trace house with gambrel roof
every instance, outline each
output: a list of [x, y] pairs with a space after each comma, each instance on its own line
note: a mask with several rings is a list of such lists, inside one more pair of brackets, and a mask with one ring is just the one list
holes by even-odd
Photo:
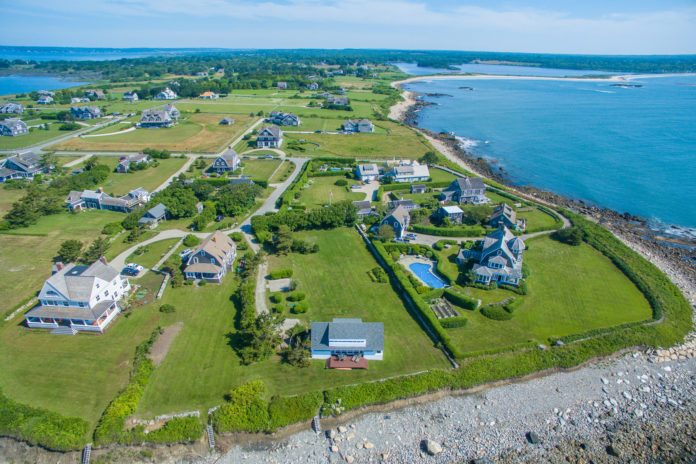
[[231, 148], [227, 148], [212, 164], [212, 169], [219, 174], [236, 171], [240, 165], [240, 158], [236, 151]]

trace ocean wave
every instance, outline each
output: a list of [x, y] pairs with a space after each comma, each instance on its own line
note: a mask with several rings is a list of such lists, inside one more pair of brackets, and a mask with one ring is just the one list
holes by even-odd
[[465, 137], [457, 136], [455, 136], [455, 139], [459, 142], [458, 145], [459, 148], [464, 150], [467, 151], [472, 149], [479, 145], [479, 141], [473, 139], [469, 139]]
[[696, 240], [696, 228], [682, 227], [664, 223], [659, 220], [652, 220], [648, 222], [648, 227], [652, 230], [660, 234], [675, 238], [687, 240]]

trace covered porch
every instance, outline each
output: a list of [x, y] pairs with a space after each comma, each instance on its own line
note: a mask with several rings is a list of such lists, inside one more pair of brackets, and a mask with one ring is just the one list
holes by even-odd
[[27, 327], [39, 329], [55, 329], [63, 327], [70, 328], [78, 331], [95, 332], [102, 333], [107, 326], [117, 315], [120, 311], [118, 304], [113, 301], [107, 301], [101, 303], [93, 308], [68, 308], [60, 306], [38, 306], [26, 313], [25, 320]]

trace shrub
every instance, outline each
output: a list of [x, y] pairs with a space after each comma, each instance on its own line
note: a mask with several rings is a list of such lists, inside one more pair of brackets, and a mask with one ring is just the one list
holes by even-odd
[[462, 316], [456, 316], [458, 317], [453, 317], [442, 319], [440, 319], [440, 323], [444, 329], [464, 327], [468, 322], [467, 318]]
[[503, 303], [503, 308], [509, 313], [511, 314], [524, 303], [524, 299], [514, 298], [509, 301], [504, 304]]
[[267, 391], [263, 381], [257, 380], [242, 385], [232, 390], [227, 396], [228, 401], [218, 408], [212, 415], [212, 423], [218, 433], [227, 432], [255, 432], [268, 430], [270, 419], [265, 398]]
[[508, 320], [512, 318], [512, 314], [504, 309], [501, 305], [488, 305], [481, 308], [481, 314], [490, 319], [499, 321], [503, 321]]
[[192, 234], [189, 234], [184, 238], [183, 243], [186, 247], [192, 247], [196, 246], [200, 243], [200, 239], [196, 236]]
[[230, 234], [230, 238], [235, 242], [241, 242], [243, 239], [243, 235], [242, 233], [237, 231]]
[[283, 304], [282, 303], [274, 305], [273, 309], [275, 313], [281, 314], [285, 313], [286, 309], [286, 306]]
[[284, 278], [288, 278], [292, 277], [293, 273], [293, 269], [282, 269], [280, 270], [275, 270], [270, 272], [269, 277], [271, 280], [275, 280]]
[[557, 241], [573, 246], [579, 246], [583, 241], [584, 237], [584, 233], [582, 229], [578, 227], [569, 227], [571, 228], [561, 229], [556, 231], [551, 234], [551, 238]]
[[123, 227], [120, 222], [111, 222], [113, 223], [106, 224], [103, 228], [101, 232], [101, 233], [105, 235], [112, 236], [118, 233], [123, 230]]
[[377, 266], [371, 270], [371, 272], [377, 282], [384, 283], [388, 282], [389, 281], [388, 277], [386, 273], [381, 267]]
[[298, 303], [293, 307], [293, 312], [297, 314], [301, 314], [306, 313], [309, 309], [309, 305], [307, 301], [302, 301]]
[[295, 292], [291, 294], [286, 298], [290, 301], [296, 302], [304, 300], [306, 298], [306, 294], [303, 292]]
[[451, 303], [462, 308], [470, 310], [475, 310], [478, 306], [479, 303], [478, 300], [454, 291], [450, 289], [445, 289], [443, 296]]
[[458, 228], [449, 228], [437, 227], [429, 225], [412, 224], [409, 229], [417, 233], [421, 233], [429, 235], [457, 237], [478, 237], [486, 234], [486, 230], [479, 226], [474, 226]]
[[204, 279], [201, 279], [198, 284], [199, 288], [200, 286], [204, 286], [207, 285], [208, 281]]
[[348, 181], [344, 178], [336, 180], [334, 184], [337, 186], [346, 186], [348, 185]]
[[174, 306], [170, 304], [164, 304], [159, 307], [159, 312], [166, 313], [174, 313], [176, 310], [175, 306]]
[[283, 297], [281, 293], [279, 292], [275, 292], [270, 295], [270, 298], [271, 302], [276, 303], [282, 303], [283, 299]]
[[289, 397], [274, 396], [268, 406], [271, 430], [286, 426], [295, 423], [309, 420], [317, 414], [323, 402], [324, 398], [322, 392], [311, 392]]

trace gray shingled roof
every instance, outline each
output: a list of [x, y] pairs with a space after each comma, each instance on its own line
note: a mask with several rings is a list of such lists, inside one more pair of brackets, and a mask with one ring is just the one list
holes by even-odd
[[91, 308], [71, 307], [44, 305], [35, 307], [26, 313], [24, 317], [47, 317], [63, 319], [72, 319], [95, 320], [99, 319], [114, 302], [114, 300], [105, 300], [97, 304]]
[[312, 350], [323, 350], [340, 349], [342, 346], [335, 346], [329, 347], [329, 339], [366, 339], [366, 347], [346, 346], [346, 348], [356, 349], [368, 351], [383, 351], [384, 347], [384, 330], [383, 323], [379, 322], [375, 323], [368, 323], [364, 322], [360, 319], [352, 319], [334, 318], [332, 322], [312, 322], [311, 329], [311, 340]]
[[96, 278], [110, 282], [119, 275], [119, 271], [109, 265], [98, 260], [89, 266], [79, 266], [71, 263], [66, 265], [63, 269], [50, 277], [46, 282], [49, 286], [44, 285], [39, 295], [39, 299], [53, 299], [56, 297], [47, 293], [52, 286], [62, 295], [72, 301], [88, 301], [91, 296]]

